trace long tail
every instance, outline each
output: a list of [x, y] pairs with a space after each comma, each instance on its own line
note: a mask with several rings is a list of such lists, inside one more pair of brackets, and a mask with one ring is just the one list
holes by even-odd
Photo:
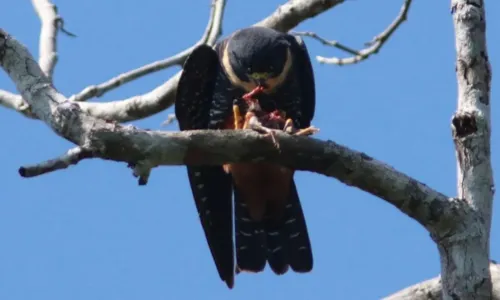
[[235, 203], [234, 207], [235, 213], [235, 236], [236, 264], [237, 262], [236, 272], [244, 271], [253, 272], [260, 272], [265, 268], [266, 262], [265, 233], [261, 223], [253, 221], [250, 216], [240, 190], [235, 185], [234, 192], [234, 197]]
[[200, 167], [188, 166], [187, 169], [193, 195], [201, 224], [210, 250], [215, 264], [220, 277], [227, 285], [231, 289], [234, 284], [234, 258], [232, 232], [232, 199], [231, 178], [220, 167], [212, 166], [202, 166]]
[[274, 273], [280, 275], [286, 273], [290, 267], [296, 272], [304, 273], [312, 270], [313, 266], [313, 259], [311, 245], [305, 220], [299, 198], [293, 178], [290, 188], [289, 198], [286, 205], [283, 218], [277, 221], [266, 216], [262, 222], [256, 222], [250, 219], [247, 209], [238, 190], [235, 190], [235, 233], [237, 269], [244, 271], [259, 272], [263, 270], [267, 261]]

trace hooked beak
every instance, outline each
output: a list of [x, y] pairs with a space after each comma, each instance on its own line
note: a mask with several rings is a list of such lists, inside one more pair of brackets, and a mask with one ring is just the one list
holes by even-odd
[[250, 74], [250, 77], [253, 82], [259, 86], [261, 86], [265, 88], [267, 87], [267, 79], [269, 79], [271, 74], [269, 73], [254, 73]]

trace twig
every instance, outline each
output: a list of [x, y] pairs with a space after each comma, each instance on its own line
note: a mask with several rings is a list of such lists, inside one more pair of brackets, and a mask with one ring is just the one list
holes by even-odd
[[60, 17], [57, 14], [57, 9], [55, 5], [48, 0], [32, 0], [32, 3], [37, 14], [41, 22], [41, 30], [39, 44], [39, 63], [41, 68], [47, 77], [52, 80], [55, 66], [58, 60], [57, 49], [57, 37], [58, 25]]
[[19, 168], [19, 174], [23, 177], [29, 178], [37, 176], [51, 172], [67, 168], [71, 165], [75, 165], [81, 160], [93, 157], [93, 155], [91, 151], [84, 150], [80, 147], [76, 147], [69, 150], [64, 154], [54, 159], [49, 160], [35, 165], [23, 167]]
[[353, 55], [353, 56], [345, 58], [329, 57], [317, 56], [316, 58], [320, 63], [327, 64], [334, 64], [339, 65], [354, 64], [366, 59], [372, 55], [377, 53], [402, 23], [406, 20], [409, 9], [412, 3], [412, 0], [405, 0], [397, 17], [384, 31], [375, 37], [374, 37], [372, 41], [367, 43], [367, 48], [358, 51], [350, 47], [348, 47], [336, 41], [329, 41], [312, 32], [295, 32], [294, 34], [310, 37], [315, 39], [326, 45], [334, 47]]
[[151, 63], [136, 69], [121, 74], [101, 84], [89, 86], [82, 90], [81, 92], [70, 97], [70, 101], [85, 101], [94, 97], [100, 97], [111, 90], [112, 90], [138, 78], [164, 69], [176, 65], [182, 65], [188, 56], [195, 47], [201, 44], [206, 44], [213, 45], [217, 39], [221, 31], [221, 27], [224, 9], [226, 0], [213, 0], [208, 23], [202, 37], [195, 45], [188, 48], [171, 57]]
[[76, 34], [72, 33], [65, 29], [64, 24], [64, 19], [60, 17], [57, 18], [58, 29], [62, 32], [68, 36], [73, 37], [77, 37]]

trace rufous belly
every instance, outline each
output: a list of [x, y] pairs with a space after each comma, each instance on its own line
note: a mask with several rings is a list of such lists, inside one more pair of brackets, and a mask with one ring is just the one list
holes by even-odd
[[259, 222], [267, 212], [272, 219], [280, 219], [283, 215], [285, 207], [289, 194], [290, 186], [293, 176], [293, 171], [279, 165], [268, 163], [238, 163], [234, 164], [224, 165], [225, 171], [232, 174], [233, 179], [236, 186], [240, 192], [247, 207], [251, 218]]

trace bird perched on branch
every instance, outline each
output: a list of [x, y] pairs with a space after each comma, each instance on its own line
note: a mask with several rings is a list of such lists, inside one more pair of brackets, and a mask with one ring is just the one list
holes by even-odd
[[[284, 124], [282, 129], [297, 134], [310, 134], [315, 132], [310, 125], [315, 109], [315, 81], [307, 48], [300, 38], [263, 27], [250, 27], [238, 31], [216, 44], [215, 49], [205, 45], [198, 46], [190, 55], [184, 64], [176, 95], [175, 113], [181, 130], [208, 129], [223, 129], [230, 130], [250, 128], [267, 130], [269, 124]], [[186, 166], [194, 199], [210, 250], [221, 278], [229, 288], [233, 288], [235, 271], [261, 272], [267, 263], [276, 274], [284, 274], [289, 268], [300, 273], [312, 271], [313, 257], [305, 220], [294, 180], [294, 170], [271, 163], [237, 163], [220, 166]], [[234, 216], [235, 244], [233, 246], [233, 192], [234, 196]], [[236, 267], [234, 263], [234, 246], [236, 250]]]

